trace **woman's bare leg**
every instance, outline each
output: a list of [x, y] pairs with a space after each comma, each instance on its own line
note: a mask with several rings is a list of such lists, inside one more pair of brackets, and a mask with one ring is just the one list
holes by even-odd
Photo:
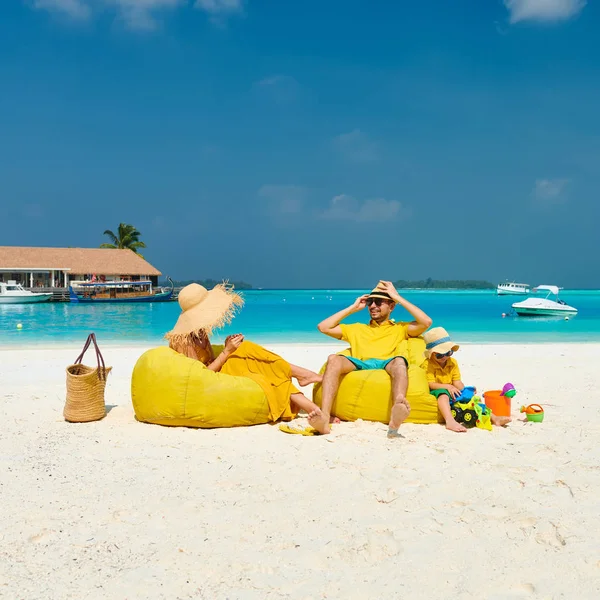
[[303, 410], [309, 414], [314, 413], [321, 414], [320, 408], [302, 393], [295, 393], [290, 395], [290, 405], [293, 412], [298, 412], [299, 408]]
[[312, 384], [322, 382], [323, 376], [308, 369], [290, 363], [291, 371], [293, 377], [297, 379], [300, 386], [303, 387]]

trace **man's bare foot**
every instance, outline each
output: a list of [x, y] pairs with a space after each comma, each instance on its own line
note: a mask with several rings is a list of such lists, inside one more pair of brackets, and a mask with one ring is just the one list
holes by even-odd
[[389, 425], [390, 430], [395, 430], [397, 431], [400, 426], [408, 416], [410, 412], [410, 410], [406, 404], [398, 402], [395, 402], [392, 407], [391, 412], [391, 416], [390, 420]]
[[321, 409], [317, 409], [308, 414], [308, 421], [311, 426], [317, 431], [322, 434], [326, 434], [330, 433], [331, 429], [330, 424], [330, 417], [322, 413]]
[[505, 426], [512, 421], [511, 417], [499, 416], [497, 416], [492, 413], [491, 418], [492, 424], [498, 426], [503, 427]]
[[318, 374], [314, 373], [310, 375], [304, 375], [296, 377], [297, 380], [300, 387], [304, 387], [310, 385], [310, 384], [321, 383], [323, 379], [323, 375]]
[[466, 432], [467, 428], [457, 422], [453, 419], [446, 422], [446, 428], [451, 431], [458, 432]]

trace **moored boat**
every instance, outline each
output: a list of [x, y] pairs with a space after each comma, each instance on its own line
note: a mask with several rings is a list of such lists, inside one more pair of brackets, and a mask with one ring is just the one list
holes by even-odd
[[0, 304], [24, 304], [45, 302], [51, 299], [52, 295], [51, 293], [36, 293], [26, 290], [14, 280], [10, 280], [7, 282], [0, 282]]
[[[519, 316], [561, 316], [565, 317], [577, 315], [578, 310], [559, 299], [559, 287], [552, 285], [541, 285], [534, 288], [533, 292], [548, 292], [546, 297], [532, 297], [520, 302], [515, 303], [511, 306]], [[554, 296], [555, 300], [550, 299], [550, 296]]]
[[170, 278], [171, 288], [153, 288], [152, 282], [148, 280], [134, 281], [72, 282], [69, 291], [70, 301], [74, 303], [128, 303], [151, 302], [163, 302], [172, 300], [174, 286]]
[[530, 292], [530, 287], [528, 284], [512, 282], [505, 282], [507, 283], [498, 284], [497, 289], [497, 295], [528, 295]]

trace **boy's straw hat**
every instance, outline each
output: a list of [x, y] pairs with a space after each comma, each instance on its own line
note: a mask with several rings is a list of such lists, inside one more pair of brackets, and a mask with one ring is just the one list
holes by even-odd
[[191, 333], [203, 331], [208, 335], [215, 329], [223, 326], [232, 319], [238, 307], [243, 306], [243, 299], [230, 288], [224, 284], [219, 284], [209, 291], [201, 285], [193, 283], [185, 287], [179, 292], [178, 301], [182, 311], [174, 328], [164, 336], [170, 340], [175, 340], [179, 337], [185, 337]]
[[429, 358], [433, 352], [441, 354], [445, 354], [451, 350], [455, 352], [459, 349], [459, 345], [452, 342], [448, 333], [443, 327], [438, 327], [428, 330], [423, 334], [423, 338], [426, 344], [425, 356]]

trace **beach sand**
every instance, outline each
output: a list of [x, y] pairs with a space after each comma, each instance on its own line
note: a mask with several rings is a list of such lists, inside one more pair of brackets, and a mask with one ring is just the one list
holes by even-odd
[[[139, 423], [134, 419], [129, 390], [132, 367], [144, 348], [103, 347], [107, 364], [114, 366], [105, 395], [110, 411], [102, 422], [69, 425], [61, 417], [65, 396], [65, 367], [78, 355], [80, 347], [0, 351], [0, 499], [0, 597], [19, 599], [279, 599], [462, 598], [495, 599], [534, 598], [597, 599], [600, 595], [600, 409], [598, 364], [600, 345], [464, 345], [458, 355], [465, 383], [484, 389], [497, 388], [510, 380], [519, 390], [512, 407], [517, 419], [519, 405], [540, 402], [547, 410], [543, 424], [516, 421], [507, 428], [455, 434], [438, 425], [403, 425], [405, 439], [389, 441], [384, 424], [362, 422], [337, 424], [331, 436], [311, 437], [287, 435], [270, 425], [223, 430], [169, 428]], [[318, 369], [335, 346], [271, 346], [290, 361]]]

